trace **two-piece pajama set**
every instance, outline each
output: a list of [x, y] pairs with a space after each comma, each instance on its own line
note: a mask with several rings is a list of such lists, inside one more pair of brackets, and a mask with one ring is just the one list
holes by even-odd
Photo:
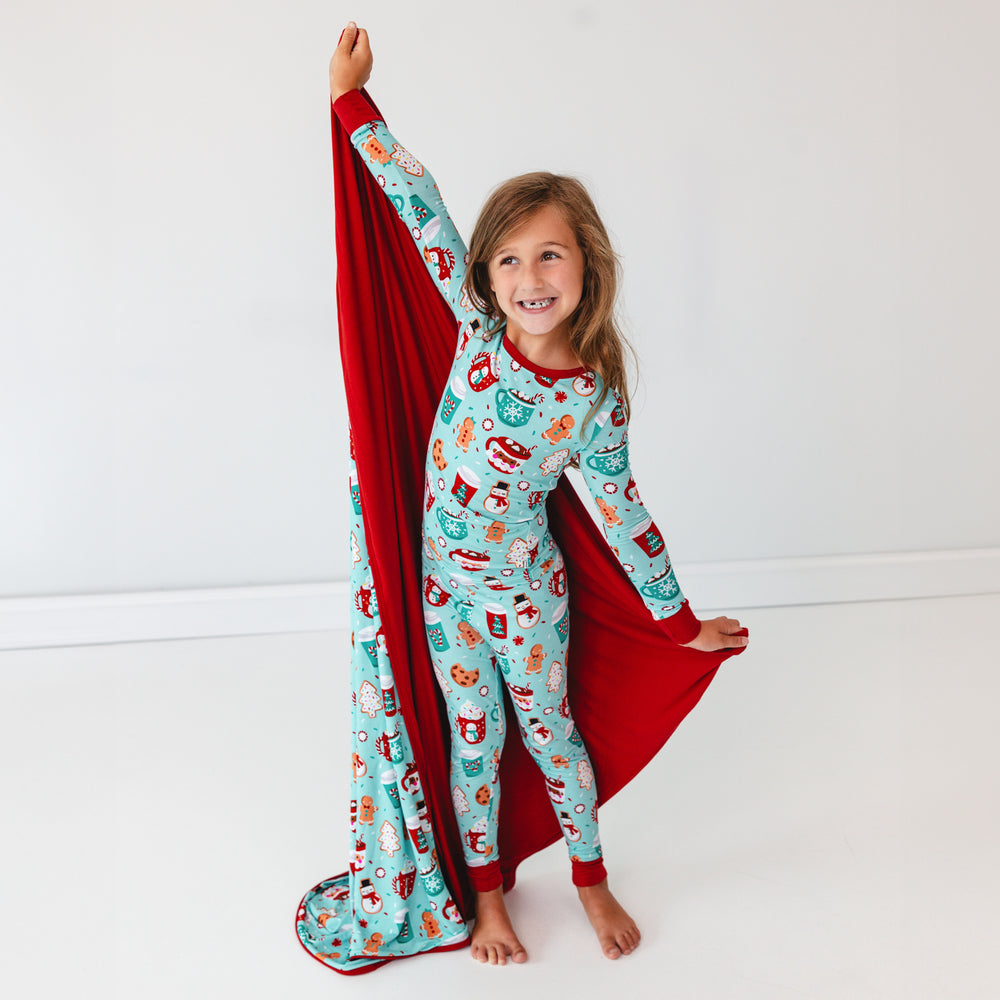
[[428, 444], [425, 471], [422, 562], [424, 615], [428, 647], [452, 725], [450, 787], [472, 886], [483, 891], [501, 886], [497, 839], [500, 792], [498, 772], [506, 722], [501, 684], [508, 690], [522, 739], [544, 776], [549, 798], [562, 828], [577, 885], [595, 884], [605, 878], [597, 819], [597, 788], [591, 763], [567, 702], [567, 653], [570, 623], [567, 580], [561, 553], [548, 528], [545, 498], [573, 458], [600, 513], [606, 539], [655, 620], [672, 639], [685, 644], [697, 635], [700, 626], [679, 589], [662, 536], [639, 497], [629, 464], [628, 431], [620, 395], [611, 389], [596, 409], [603, 383], [600, 374], [586, 368], [550, 369], [529, 362], [507, 337], [505, 323], [493, 328], [462, 291], [468, 251], [450, 218], [433, 177], [393, 136], [358, 91], [338, 99], [335, 110], [352, 135], [350, 140], [418, 244], [430, 274], [458, 320], [458, 342]]

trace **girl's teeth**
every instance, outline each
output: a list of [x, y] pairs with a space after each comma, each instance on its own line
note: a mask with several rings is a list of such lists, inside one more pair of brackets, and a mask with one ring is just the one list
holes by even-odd
[[525, 308], [532, 309], [543, 308], [549, 305], [554, 300], [551, 298], [542, 300], [526, 301], [522, 302], [522, 304]]

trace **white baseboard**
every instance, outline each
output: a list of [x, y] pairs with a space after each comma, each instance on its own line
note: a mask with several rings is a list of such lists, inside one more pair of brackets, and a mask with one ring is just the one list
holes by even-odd
[[[325, 583], [0, 599], [0, 650], [344, 629], [349, 629], [348, 581]], [[1000, 592], [1000, 547], [990, 548], [751, 560], [676, 565], [677, 576], [697, 616], [710, 617], [710, 612], [733, 612], [749, 608], [968, 595]]]

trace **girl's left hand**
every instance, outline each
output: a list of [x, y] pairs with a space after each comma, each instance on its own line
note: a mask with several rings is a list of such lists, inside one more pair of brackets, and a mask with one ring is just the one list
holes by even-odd
[[742, 647], [748, 645], [748, 637], [735, 634], [743, 629], [738, 620], [721, 616], [714, 619], [701, 622], [701, 628], [699, 634], [691, 641], [681, 645], [705, 652], [711, 652], [727, 648]]
[[373, 61], [368, 35], [366, 29], [358, 29], [353, 21], [348, 23], [342, 34], [331, 60], [329, 69], [331, 96], [335, 100], [348, 91], [362, 88], [370, 77]]

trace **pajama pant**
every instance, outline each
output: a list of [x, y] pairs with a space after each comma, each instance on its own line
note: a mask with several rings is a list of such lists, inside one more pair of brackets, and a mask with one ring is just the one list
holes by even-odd
[[454, 807], [462, 837], [464, 857], [474, 888], [483, 892], [501, 886], [497, 838], [500, 797], [498, 771], [506, 724], [501, 682], [508, 688], [523, 742], [544, 775], [548, 794], [566, 839], [576, 885], [595, 885], [605, 877], [597, 824], [597, 791], [591, 761], [569, 710], [566, 683], [566, 652], [569, 634], [569, 615], [562, 556], [548, 531], [519, 568], [500, 561], [472, 574], [433, 544], [438, 532], [426, 530], [423, 560], [423, 606], [430, 654], [451, 722], [450, 782]]

